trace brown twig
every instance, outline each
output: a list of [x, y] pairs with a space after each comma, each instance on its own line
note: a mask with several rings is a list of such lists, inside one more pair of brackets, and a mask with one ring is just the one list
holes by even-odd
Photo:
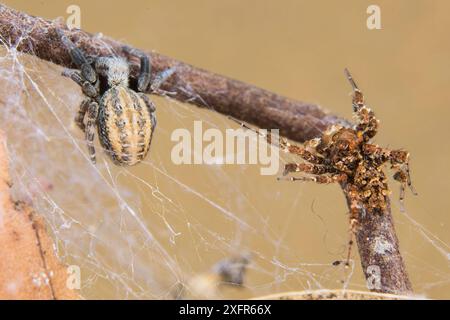
[[[206, 71], [154, 52], [149, 52], [153, 73], [172, 67], [176, 67], [176, 72], [161, 89], [173, 93], [173, 99], [187, 102], [219, 112], [264, 128], [280, 128], [280, 134], [296, 141], [302, 142], [321, 135], [328, 126], [338, 123], [348, 124], [347, 121], [326, 112], [319, 106], [293, 100], [251, 85]], [[3, 42], [10, 47], [66, 67], [73, 67], [70, 57], [55, 30], [59, 28], [86, 53], [94, 56], [115, 55], [126, 56], [123, 44], [111, 39], [92, 35], [81, 30], [68, 30], [62, 22], [55, 21], [51, 22], [16, 11], [0, 4], [0, 35]], [[372, 290], [387, 293], [405, 294], [413, 292], [400, 251], [389, 206], [384, 215], [368, 215], [360, 221], [361, 228], [356, 237], [363, 269], [367, 280], [373, 284]], [[132, 69], [134, 77], [138, 72], [137, 60]], [[348, 195], [345, 184], [343, 187], [344, 195]], [[376, 275], [378, 267], [381, 274]], [[381, 281], [378, 287], [377, 278]]]

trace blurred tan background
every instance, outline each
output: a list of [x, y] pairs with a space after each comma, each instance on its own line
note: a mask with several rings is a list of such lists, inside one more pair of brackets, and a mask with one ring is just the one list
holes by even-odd
[[[406, 203], [407, 215], [400, 213], [398, 202], [398, 185], [392, 183], [394, 205], [393, 212], [402, 250], [416, 293], [433, 298], [450, 298], [449, 242], [450, 172], [449, 121], [450, 93], [450, 41], [449, 1], [444, 0], [344, 1], [157, 1], [3, 1], [7, 5], [25, 12], [51, 19], [68, 16], [65, 9], [74, 3], [81, 7], [81, 28], [90, 32], [103, 34], [147, 50], [154, 50], [205, 69], [247, 82], [295, 99], [318, 103], [338, 115], [351, 118], [350, 89], [343, 75], [344, 66], [349, 68], [381, 122], [381, 129], [375, 141], [383, 146], [408, 149], [411, 153], [412, 178], [419, 197], [407, 192]], [[248, 271], [248, 291], [232, 293], [230, 297], [245, 297], [282, 291], [342, 287], [343, 270], [331, 267], [331, 263], [344, 257], [347, 235], [346, 205], [338, 187], [280, 183], [273, 177], [261, 177], [257, 168], [230, 166], [218, 169], [207, 166], [175, 166], [170, 161], [170, 133], [177, 127], [193, 128], [193, 119], [204, 119], [222, 129], [235, 125], [209, 111], [156, 98], [158, 109], [158, 132], [153, 143], [150, 157], [174, 177], [243, 219], [258, 231], [247, 235], [245, 229], [224, 223], [217, 209], [161, 177], [158, 181], [159, 188], [183, 207], [184, 218], [168, 222], [181, 233], [175, 245], [168, 245], [167, 250], [180, 264], [187, 274], [195, 274], [207, 269], [230, 252], [244, 248], [256, 252], [254, 267]], [[185, 225], [191, 220], [210, 229], [217, 235], [223, 236], [230, 248], [217, 251], [211, 239], [207, 240], [211, 248], [186, 235], [191, 231]], [[368, 30], [366, 26], [367, 8], [371, 3], [381, 7], [382, 30]], [[364, 281], [358, 260], [349, 284], [351, 288], [364, 289]], [[131, 169], [134, 174], [147, 181], [154, 179], [155, 171], [145, 165]], [[107, 297], [108, 285], [99, 284], [88, 289], [87, 297]], [[147, 225], [155, 222], [142, 209]], [[265, 237], [263, 228], [268, 228], [273, 238]], [[138, 188], [145, 207], [145, 192]], [[76, 110], [77, 102], [71, 102], [71, 109]], [[135, 177], [124, 184], [134, 185]], [[78, 87], [70, 83], [71, 89], [79, 91]]]

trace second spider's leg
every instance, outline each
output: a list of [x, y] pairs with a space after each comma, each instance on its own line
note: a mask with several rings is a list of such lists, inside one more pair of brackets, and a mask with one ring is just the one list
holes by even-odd
[[85, 131], [85, 127], [84, 120], [86, 113], [88, 109], [89, 104], [91, 100], [89, 98], [84, 100], [83, 100], [80, 105], [79, 110], [75, 118], [75, 122], [80, 129], [84, 132]]
[[414, 195], [418, 195], [414, 188], [411, 181], [409, 165], [409, 152], [402, 150], [391, 150], [393, 151], [386, 150], [385, 153], [387, 154], [392, 166], [396, 171], [393, 177], [397, 181], [401, 182], [400, 189], [400, 201], [403, 211], [403, 206], [405, 194], [405, 188], [407, 184]]
[[91, 161], [95, 164], [96, 162], [96, 158], [94, 144], [95, 131], [99, 110], [99, 106], [96, 102], [92, 101], [89, 104], [87, 112], [87, 120], [85, 132], [85, 137], [87, 142], [88, 150]]
[[394, 179], [400, 182], [400, 194], [399, 199], [400, 201], [401, 211], [404, 211], [404, 206], [405, 190], [405, 186], [407, 182], [407, 178], [406, 174], [403, 170], [399, 169], [394, 175]]
[[408, 163], [403, 166], [405, 167], [398, 168], [394, 175], [394, 179], [400, 182], [400, 194], [399, 198], [401, 206], [401, 210], [404, 211], [404, 207], [405, 191], [406, 185], [408, 185], [414, 195], [417, 195], [417, 193], [413, 187], [411, 183], [411, 182]]
[[280, 138], [280, 142], [279, 145], [281, 150], [288, 153], [294, 154], [299, 156], [303, 159], [313, 164], [317, 164], [319, 165], [324, 163], [324, 158], [310, 151], [303, 147], [295, 145], [293, 145], [288, 142], [283, 138]]
[[335, 175], [316, 175], [301, 177], [278, 177], [278, 180], [297, 181], [306, 181], [315, 182], [321, 184], [329, 184], [338, 182], [339, 183], [346, 181], [347, 176], [344, 174], [337, 174]]
[[[229, 116], [230, 119], [237, 123], [242, 127], [248, 130], [250, 130], [265, 138], [269, 144], [273, 145], [280, 148], [284, 152], [294, 154], [299, 156], [305, 160], [311, 163], [320, 165], [324, 163], [324, 158], [319, 155], [309, 151], [306, 148], [295, 145], [290, 144], [286, 139], [279, 136], [277, 136], [278, 140], [278, 143], [275, 143], [273, 140], [272, 134], [269, 132], [266, 134], [259, 131], [250, 127], [244, 123], [234, 118]], [[311, 141], [311, 140], [306, 143]]]
[[298, 172], [302, 172], [310, 174], [320, 175], [328, 173], [333, 173], [334, 169], [325, 166], [312, 164], [308, 163], [287, 163], [284, 168], [283, 175], [285, 176], [289, 174], [289, 173]]
[[354, 243], [353, 239], [356, 235], [359, 224], [359, 213], [361, 208], [357, 190], [351, 190], [350, 186], [348, 193], [350, 207], [349, 222], [349, 238], [347, 251], [347, 255], [345, 264], [348, 268], [350, 262], [351, 254]]
[[379, 165], [380, 165], [388, 161], [392, 164], [392, 167], [400, 171], [403, 171], [403, 173], [398, 175], [404, 176], [402, 177], [398, 176], [396, 180], [401, 182], [405, 182], [411, 190], [414, 195], [418, 195], [414, 188], [411, 182], [410, 168], [409, 163], [409, 153], [404, 150], [390, 150], [382, 148], [376, 145], [370, 144], [365, 144], [363, 151], [375, 161]]
[[378, 130], [378, 122], [373, 111], [365, 105], [364, 97], [363, 94], [356, 84], [353, 78], [347, 69], [345, 69], [345, 73], [349, 81], [352, 86], [353, 92], [352, 102], [354, 114], [356, 115], [358, 122], [356, 126], [356, 129], [366, 142], [375, 136]]
[[364, 154], [364, 156], [369, 158], [373, 160], [375, 164], [379, 166], [385, 163], [390, 160], [391, 156], [391, 151], [374, 144], [367, 143], [363, 146], [362, 150]]

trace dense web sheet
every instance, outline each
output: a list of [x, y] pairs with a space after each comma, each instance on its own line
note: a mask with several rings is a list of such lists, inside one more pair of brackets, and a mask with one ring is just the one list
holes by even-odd
[[[347, 241], [346, 208], [337, 187], [279, 183], [274, 176], [261, 176], [256, 165], [205, 165], [177, 166], [171, 161], [170, 153], [174, 143], [170, 141], [171, 132], [178, 127], [192, 130], [194, 120], [202, 120], [204, 127], [223, 129], [238, 126], [224, 117], [207, 110], [183, 104], [166, 97], [152, 97], [157, 106], [158, 125], [149, 156], [141, 165], [130, 168], [118, 167], [112, 164], [96, 141], [98, 163], [93, 166], [89, 160], [83, 135], [75, 125], [73, 119], [83, 98], [80, 88], [69, 80], [60, 76], [62, 69], [11, 49], [0, 48], [0, 97], [2, 130], [6, 132], [12, 175], [14, 197], [31, 203], [37, 213], [43, 216], [55, 241], [58, 256], [65, 264], [80, 266], [82, 275], [81, 294], [87, 298], [177, 298], [180, 294], [206, 298], [225, 297], [252, 297], [281, 291], [332, 288], [366, 289], [356, 260], [348, 271], [332, 265], [333, 260], [343, 259]], [[432, 294], [434, 288], [449, 287], [450, 277], [448, 268], [449, 245], [405, 212], [397, 221], [410, 229], [409, 235], [401, 242], [416, 241], [418, 246], [434, 251], [444, 262], [437, 266], [424, 260], [421, 254], [407, 249], [405, 254], [410, 273], [419, 275], [414, 282], [416, 291], [425, 295]], [[216, 262], [240, 255], [251, 255], [251, 261], [245, 276], [243, 288], [217, 287], [212, 276]], [[313, 196], [321, 188], [336, 194], [339, 202]], [[285, 155], [282, 162], [293, 159]], [[202, 98], [192, 92], [193, 98]]]

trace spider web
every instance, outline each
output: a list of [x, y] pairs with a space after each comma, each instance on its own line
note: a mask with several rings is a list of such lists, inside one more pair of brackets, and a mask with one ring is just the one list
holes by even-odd
[[[179, 128], [193, 129], [193, 120], [202, 120], [204, 128], [238, 128], [235, 123], [211, 111], [175, 101], [167, 97], [152, 97], [157, 107], [158, 125], [149, 156], [138, 166], [127, 168], [114, 166], [96, 142], [98, 163], [94, 166], [89, 160], [83, 135], [75, 125], [73, 119], [83, 98], [79, 87], [68, 79], [61, 77], [62, 68], [19, 53], [7, 44], [0, 49], [0, 97], [2, 130], [6, 133], [14, 197], [28, 202], [46, 220], [58, 257], [66, 264], [81, 267], [81, 295], [86, 298], [169, 299], [178, 297], [180, 286], [187, 288], [190, 296], [205, 298], [249, 298], [277, 292], [340, 288], [367, 289], [358, 262], [354, 261], [350, 270], [333, 266], [331, 262], [344, 258], [347, 240], [346, 207], [337, 186], [322, 186], [277, 182], [275, 176], [261, 176], [256, 165], [194, 165], [176, 166], [169, 157], [174, 143], [169, 140], [173, 130]], [[395, 217], [402, 235], [402, 246], [416, 292], [430, 297], [443, 288], [449, 288], [449, 245], [408, 214]], [[202, 294], [192, 289], [209, 279], [217, 262], [234, 256], [251, 254], [251, 261], [245, 276], [243, 288], [217, 286], [214, 282]], [[435, 251], [437, 263], [425, 261], [423, 250]], [[281, 162], [296, 160], [285, 154]], [[419, 252], [407, 244], [414, 240]], [[196, 92], [190, 92], [193, 98], [200, 98]]]

